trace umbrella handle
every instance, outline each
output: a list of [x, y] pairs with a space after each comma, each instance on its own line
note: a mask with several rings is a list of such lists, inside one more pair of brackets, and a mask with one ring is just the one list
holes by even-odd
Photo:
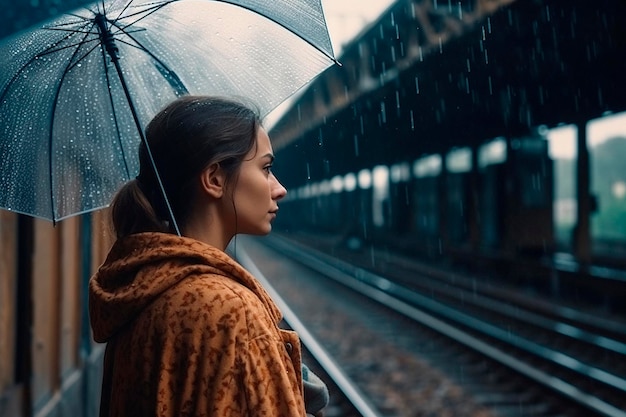
[[94, 20], [98, 28], [101, 40], [114, 65], [128, 103], [141, 140], [145, 144], [151, 164], [168, 210], [168, 212], [177, 235], [182, 236], [176, 220], [164, 187], [149, 145], [144, 133], [133, 101], [119, 62], [119, 50], [116, 45], [114, 37], [107, 25], [107, 19], [103, 14], [97, 13]]

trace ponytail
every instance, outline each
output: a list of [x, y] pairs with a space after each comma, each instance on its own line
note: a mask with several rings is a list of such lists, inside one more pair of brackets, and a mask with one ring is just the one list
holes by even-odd
[[111, 204], [111, 217], [116, 236], [118, 239], [131, 234], [141, 232], [171, 232], [167, 222], [160, 219], [146, 196], [142, 190], [138, 180], [134, 179], [127, 183], [119, 190]]

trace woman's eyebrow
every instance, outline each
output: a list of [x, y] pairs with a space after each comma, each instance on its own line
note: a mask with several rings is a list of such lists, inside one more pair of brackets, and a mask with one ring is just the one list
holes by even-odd
[[268, 153], [264, 155], [263, 158], [268, 158], [272, 163], [275, 159], [275, 156], [271, 153]]

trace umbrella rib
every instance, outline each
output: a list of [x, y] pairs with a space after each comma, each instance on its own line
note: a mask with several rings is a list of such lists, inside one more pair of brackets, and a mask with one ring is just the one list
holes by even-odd
[[[67, 49], [84, 45], [89, 42], [99, 41], [97, 40], [99, 39], [92, 39], [88, 40], [85, 40], [55, 49], [50, 49], [40, 53], [36, 55], [36, 57], [40, 57]], [[96, 43], [95, 47], [96, 47], [100, 44]], [[85, 33], [88, 34], [90, 33]]]
[[295, 32], [288, 27], [269, 16], [268, 15], [240, 4], [231, 3], [230, 1], [226, 0], [216, 0], [218, 1], [230, 4], [236, 7], [240, 7], [251, 12], [262, 16], [280, 26], [301, 39], [307, 43], [327, 57], [331, 60], [336, 64], [340, 66], [342, 65], [333, 55], [328, 53], [315, 45], [309, 40], [298, 33]]
[[119, 29], [120, 28], [117, 24], [121, 18], [126, 19], [134, 17], [142, 14], [144, 15], [125, 26], [127, 28], [144, 19], [167, 5], [174, 2], [178, 1], [180, 0], [164, 0], [166, 1], [151, 4], [150, 7], [141, 10], [122, 17], [123, 12], [127, 9], [131, 2], [120, 12], [117, 18], [110, 22], [114, 26]]
[[[119, 13], [118, 16], [115, 20], [119, 19], [122, 14], [129, 8], [132, 2], [132, 0], [130, 1], [128, 1]], [[102, 14], [106, 16], [106, 10], [104, 0], [102, 2], [103, 11]]]
[[[53, 131], [55, 118], [54, 118], [62, 85], [68, 72], [72, 66], [72, 62], [75, 56], [77, 55], [79, 48], [77, 48], [72, 55], [66, 68], [61, 75], [52, 104], [49, 133], [48, 160], [50, 195], [51, 211], [54, 226], [56, 223], [55, 202], [54, 195], [53, 170], [52, 158], [53, 156], [53, 137], [54, 139]], [[83, 40], [89, 35], [86, 33]]]
[[[137, 44], [135, 45], [123, 40], [117, 40], [120, 42], [132, 47], [140, 50], [149, 55], [156, 63], [157, 69], [175, 91], [179, 95], [185, 95], [189, 93], [189, 91], [186, 87], [183, 82], [174, 71], [169, 68], [166, 64], [145, 47], [135, 38], [128, 33], [123, 32]], [[167, 74], [163, 74], [164, 70]]]
[[[31, 64], [36, 61], [39, 57], [49, 53], [51, 49], [55, 47], [60, 43], [70, 38], [72, 36], [69, 34], [64, 37], [44, 50], [44, 52], [37, 54], [32, 57], [25, 63], [22, 66], [5, 86], [0, 95], [0, 101], [3, 101], [6, 95], [15, 81], [17, 80], [28, 67]], [[62, 49], [57, 49], [57, 51]]]
[[[133, 16], [144, 13], [149, 10], [153, 10], [151, 13], [170, 3], [179, 0], [164, 0], [160, 2], [147, 3], [143, 5], [149, 5], [150, 7], [130, 14], [123, 17], [126, 18], [133, 17]], [[133, 0], [130, 0], [119, 13], [118, 16], [110, 23], [114, 24], [119, 21], [122, 17], [123, 13], [132, 5]], [[106, 15], [106, 11], [102, 13]], [[104, 7], [104, 1], [103, 3], [103, 9]]]
[[[41, 52], [34, 56], [39, 57], [46, 55], [50, 53], [56, 52], [79, 45], [84, 44], [86, 36], [82, 38], [79, 42], [64, 46], [58, 48], [58, 45], [65, 41], [69, 39], [75, 34], [94, 34], [94, 32], [89, 30], [83, 30], [83, 29], [93, 25], [91, 21], [85, 19], [84, 23], [75, 29], [61, 29], [57, 27], [52, 27], [46, 28], [47, 30], [61, 32], [66, 32], [67, 34], [62, 38], [56, 42], [50, 45]], [[93, 40], [98, 40], [94, 38]]]
[[[86, 30], [69, 29], [58, 27], [47, 27], [49, 28], [44, 28], [51, 31], [63, 32], [76, 33], [93, 33], [93, 32]], [[86, 24], [83, 26], [87, 26], [87, 24]]]
[[79, 21], [74, 21], [61, 23], [54, 25], [46, 26], [41, 29], [52, 30], [60, 30], [60, 28], [70, 26], [76, 26], [79, 28], [87, 27], [92, 23], [91, 19], [76, 15], [71, 15], [79, 18]]
[[66, 26], [70, 26], [79, 24], [79, 23], [83, 22], [88, 24], [89, 20], [88, 18], [72, 13], [64, 13], [67, 15], [75, 17], [79, 19], [79, 21], [72, 21], [60, 23], [49, 26], [43, 27], [43, 29], [48, 29], [52, 30]]
[[117, 117], [117, 113], [115, 110], [115, 105], [111, 89], [111, 82], [109, 74], [108, 66], [106, 65], [107, 57], [106, 51], [102, 47], [102, 57], [105, 71], [105, 75], [108, 88], [107, 88], [109, 99], [111, 105], [113, 118], [115, 127], [117, 140], [122, 154], [122, 159], [128, 180], [130, 180], [130, 170], [127, 161], [123, 144], [121, 138], [121, 134]]
[[84, 59], [91, 54], [94, 50], [100, 46], [101, 45], [97, 44], [87, 51], [79, 58], [75, 60], [67, 67], [67, 71], [71, 70], [75, 67]]
[[159, 186], [165, 201], [173, 227], [179, 237], [181, 235], [180, 230], [160, 176], [148, 142], [146, 138], [135, 106], [133, 101], [120, 64], [118, 52], [113, 35], [107, 25], [112, 23], [102, 14], [96, 16], [94, 22], [97, 26], [103, 40], [105, 48], [115, 67], [120, 83], [125, 95], [141, 141], [145, 144], [147, 152]]
[[[87, 21], [75, 30], [59, 30], [54, 28], [50, 28], [49, 30], [61, 32], [67, 32], [67, 34], [57, 41], [53, 43], [47, 47], [41, 52], [34, 56], [37, 57], [42, 56], [52, 52], [56, 52], [80, 44], [80, 43], [62, 47], [58, 48], [59, 44], [71, 38], [73, 34], [80, 33], [87, 33], [80, 29], [85, 28], [89, 26], [89, 22]], [[89, 33], [94, 33], [92, 32], [86, 32]]]

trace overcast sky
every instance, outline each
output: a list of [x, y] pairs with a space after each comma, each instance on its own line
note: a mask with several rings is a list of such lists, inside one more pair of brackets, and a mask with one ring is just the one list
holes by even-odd
[[[368, 24], [376, 20], [395, 0], [322, 0], [322, 3], [335, 55], [337, 58], [341, 54], [342, 46], [346, 44], [362, 31]], [[273, 125], [288, 108], [291, 104], [292, 100], [288, 99], [265, 119], [265, 125], [269, 130]]]
[[368, 24], [373, 21], [392, 4], [396, 0], [322, 0], [325, 15], [335, 54], [340, 56], [341, 47], [347, 43], [353, 38]]

